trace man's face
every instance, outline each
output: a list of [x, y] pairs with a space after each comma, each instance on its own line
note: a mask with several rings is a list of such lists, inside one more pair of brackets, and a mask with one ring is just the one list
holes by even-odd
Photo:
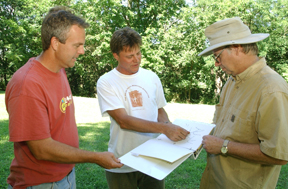
[[80, 54], [84, 54], [85, 35], [85, 31], [84, 28], [82, 28], [76, 25], [72, 25], [67, 35], [67, 38], [65, 44], [59, 42], [58, 45], [56, 53], [56, 58], [58, 61], [58, 65], [60, 69], [63, 68], [73, 67], [75, 64], [76, 59], [77, 59]]
[[136, 46], [135, 48], [131, 48], [127, 47], [118, 54], [117, 53], [113, 53], [114, 58], [118, 61], [118, 65], [116, 69], [121, 73], [127, 75], [131, 75], [137, 73], [139, 69], [141, 61], [141, 54], [140, 47]]
[[234, 76], [238, 74], [236, 65], [234, 63], [233, 55], [233, 51], [231, 49], [227, 48], [220, 48], [213, 51], [214, 57], [217, 57], [217, 61], [215, 61], [215, 65], [216, 67], [220, 67], [224, 72], [230, 75], [232, 75]]

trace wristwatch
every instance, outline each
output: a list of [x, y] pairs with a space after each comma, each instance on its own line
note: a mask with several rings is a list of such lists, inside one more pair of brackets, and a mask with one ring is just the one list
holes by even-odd
[[228, 150], [228, 146], [229, 140], [224, 140], [221, 150], [222, 154], [225, 155], [227, 154]]

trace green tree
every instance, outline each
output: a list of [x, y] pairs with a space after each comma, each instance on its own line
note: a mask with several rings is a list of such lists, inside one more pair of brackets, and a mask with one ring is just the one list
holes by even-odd
[[0, 45], [1, 48], [0, 53], [0, 90], [5, 90], [7, 84], [13, 73], [25, 63], [29, 58], [38, 54], [41, 52], [41, 46], [40, 29], [42, 18], [43, 12], [46, 12], [46, 7], [50, 4], [39, 0], [7, 0], [0, 2]]
[[[114, 68], [117, 64], [112, 55], [109, 44], [111, 36], [115, 30], [128, 26], [139, 32], [144, 38], [146, 34], [145, 32], [147, 28], [153, 26], [159, 28], [160, 21], [174, 17], [177, 13], [179, 9], [179, 6], [184, 6], [184, 0], [179, 1], [175, 0], [163, 1], [139, 1], [128, 1], [127, 5], [117, 0], [103, 1], [87, 0], [89, 1], [79, 1], [74, 5], [70, 6], [75, 9], [83, 15], [90, 24], [90, 28], [86, 29], [87, 33], [85, 48], [85, 55], [79, 58], [74, 68], [68, 71], [69, 80], [74, 95], [89, 96], [95, 96], [95, 85], [100, 76]], [[145, 59], [145, 54], [142, 55]]]
[[[267, 64], [283, 76], [287, 80], [287, 38], [287, 1], [276, 1], [272, 0], [268, 1], [254, 0], [245, 0], [239, 1], [233, 0], [211, 1], [199, 0], [192, 10], [198, 13], [194, 17], [197, 23], [203, 23], [205, 27], [199, 28], [198, 33], [200, 29], [204, 34], [204, 29], [209, 25], [219, 20], [239, 16], [250, 28], [253, 33], [270, 33], [270, 37], [263, 42], [259, 42], [258, 46], [261, 52], [259, 56], [266, 56]], [[221, 89], [228, 77], [219, 69], [211, 67], [211, 72], [216, 77], [213, 85], [218, 87], [214, 90], [215, 94], [213, 96], [217, 98], [218, 93]], [[208, 65], [214, 62], [210, 57], [203, 58]], [[202, 44], [206, 43], [206, 39], [203, 35]], [[202, 47], [198, 53], [206, 48], [204, 45]], [[209, 74], [207, 71], [202, 73]], [[201, 98], [206, 99], [205, 95]], [[208, 97], [212, 96], [207, 94]], [[209, 82], [213, 82], [211, 79]], [[212, 102], [216, 103], [217, 101]]]
[[260, 56], [266, 56], [267, 63], [288, 81], [287, 46], [287, 0], [271, 0], [267, 1], [257, 0], [244, 0], [240, 1], [232, 0], [213, 0], [209, 1], [203, 0], [197, 0], [189, 8], [183, 0], [129, 0], [125, 1], [113, 0], [106, 1], [96, 0], [56, 0], [44, 2], [39, 0], [28, 0], [18, 1], [7, 0], [0, 3], [1, 7], [0, 36], [0, 88], [4, 88], [15, 70], [21, 66], [32, 56], [38, 55], [41, 51], [40, 29], [42, 20], [49, 8], [55, 5], [64, 5], [69, 6], [86, 19], [92, 25], [86, 31], [85, 55], [79, 57], [74, 68], [67, 69], [68, 78], [74, 95], [87, 96], [93, 97], [97, 93], [95, 85], [99, 77], [114, 68], [117, 64], [110, 51], [109, 44], [112, 34], [115, 30], [128, 26], [139, 32], [143, 39], [142, 54], [142, 67], [152, 70], [157, 73], [162, 81], [167, 100], [170, 101], [215, 104], [218, 100], [219, 92], [229, 76], [214, 66], [214, 60], [210, 57], [198, 57], [199, 53], [206, 48], [207, 42], [204, 31], [207, 26], [219, 20], [238, 16], [249, 26], [253, 33], [270, 33], [270, 37], [259, 43]]

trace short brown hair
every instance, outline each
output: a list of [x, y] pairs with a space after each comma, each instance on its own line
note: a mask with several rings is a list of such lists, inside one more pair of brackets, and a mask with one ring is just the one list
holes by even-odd
[[243, 53], [248, 54], [250, 52], [254, 54], [254, 55], [258, 55], [259, 52], [258, 47], [256, 43], [251, 43], [249, 44], [241, 44], [241, 45], [243, 48]]
[[134, 30], [129, 27], [124, 27], [126, 28], [120, 29], [118, 30], [113, 33], [110, 43], [110, 48], [112, 52], [112, 53], [116, 53], [118, 54], [126, 47], [132, 48], [139, 47], [142, 45], [142, 39], [140, 35]]
[[80, 27], [85, 28], [89, 27], [89, 24], [83, 19], [77, 16], [73, 13], [73, 10], [68, 8], [69, 7], [61, 6], [57, 6], [52, 8], [51, 8], [48, 13], [45, 17], [43, 21], [41, 31], [42, 47], [43, 51], [46, 51], [50, 46], [51, 39], [52, 37], [56, 37], [60, 42], [65, 44], [67, 38], [67, 34], [69, 31], [72, 25], [77, 25]]

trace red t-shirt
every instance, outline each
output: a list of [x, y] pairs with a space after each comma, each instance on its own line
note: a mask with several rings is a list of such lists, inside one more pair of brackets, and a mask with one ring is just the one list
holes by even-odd
[[26, 64], [16, 71], [12, 78], [7, 85], [5, 99], [6, 107], [9, 114], [9, 129], [10, 141], [14, 143], [14, 153], [15, 157], [12, 162], [10, 168], [10, 175], [6, 181], [15, 188], [25, 188], [29, 186], [58, 181], [64, 178], [73, 168], [75, 164], [61, 164], [48, 161], [38, 160], [31, 153], [25, 141], [45, 139], [50, 137], [55, 140], [77, 148], [79, 147], [78, 133], [75, 118], [75, 114], [73, 100], [71, 91], [66, 74], [65, 69], [61, 69], [58, 73], [51, 72], [40, 63], [32, 57]]

